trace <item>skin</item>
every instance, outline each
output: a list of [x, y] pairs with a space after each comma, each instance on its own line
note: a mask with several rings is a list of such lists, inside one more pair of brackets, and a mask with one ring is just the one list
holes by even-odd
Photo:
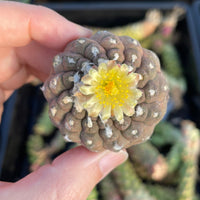
[[[50, 72], [53, 58], [58, 52], [62, 51], [64, 47], [69, 41], [82, 37], [89, 37], [92, 32], [82, 27], [67, 20], [53, 11], [49, 9], [39, 6], [28, 5], [14, 2], [0, 2], [0, 93], [0, 112], [3, 113], [3, 104], [15, 90], [31, 80], [33, 77], [37, 77], [43, 81], [47, 78]], [[99, 153], [90, 152], [83, 147], [77, 147], [58, 156], [51, 164], [43, 166], [38, 170], [30, 174], [24, 178], [14, 183], [9, 183], [0, 181], [0, 199], [3, 200], [28, 200], [34, 199], [41, 200], [45, 199], [52, 200], [85, 200], [94, 186], [113, 169], [127, 159], [127, 153], [124, 151], [117, 153], [106, 151]]]

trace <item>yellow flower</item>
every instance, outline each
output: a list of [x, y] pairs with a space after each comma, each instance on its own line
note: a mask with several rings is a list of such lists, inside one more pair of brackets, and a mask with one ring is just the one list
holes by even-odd
[[97, 70], [93, 68], [90, 69], [88, 74], [82, 77], [81, 81], [84, 84], [80, 86], [78, 94], [74, 94], [77, 98], [78, 104], [82, 106], [87, 111], [89, 116], [94, 117], [100, 116], [103, 121], [107, 121], [113, 115], [120, 123], [124, 123], [124, 114], [128, 116], [132, 116], [134, 114], [138, 99], [142, 96], [142, 92], [137, 88], [137, 84], [140, 78], [140, 74], [129, 72], [129, 67], [125, 64], [119, 65], [114, 61], [110, 61], [107, 63], [102, 63], [99, 65]]

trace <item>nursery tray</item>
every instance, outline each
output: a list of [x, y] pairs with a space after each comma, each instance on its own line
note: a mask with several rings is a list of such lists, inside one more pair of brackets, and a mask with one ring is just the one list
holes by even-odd
[[[181, 41], [177, 46], [184, 69], [183, 69], [186, 76], [188, 87], [188, 96], [192, 98], [198, 94], [200, 90], [200, 86], [199, 82], [200, 78], [200, 65], [198, 60], [196, 36], [194, 33], [194, 25], [192, 21], [191, 11], [186, 3], [168, 3], [150, 2], [146, 3], [126, 2], [121, 3], [119, 2], [111, 3], [113, 2], [89, 2], [85, 3], [53, 3], [43, 4], [43, 6], [49, 7], [75, 23], [88, 26], [109, 27], [119, 26], [134, 22], [143, 19], [147, 10], [155, 8], [165, 12], [172, 10], [176, 6], [182, 7], [186, 12], [185, 16], [178, 24], [177, 29], [180, 33]], [[25, 156], [26, 150], [24, 146], [27, 136], [31, 131], [32, 126], [35, 122], [38, 111], [41, 109], [41, 102], [45, 102], [41, 92], [38, 87], [33, 89], [33, 86], [29, 86], [28, 91], [26, 87], [26, 93], [18, 94], [18, 98], [22, 98], [26, 95], [27, 100], [26, 105], [29, 109], [28, 113], [24, 112], [19, 109], [15, 105], [13, 109], [15, 112], [7, 110], [11, 105], [7, 106], [5, 113], [8, 112], [11, 114], [11, 118], [4, 114], [1, 127], [4, 129], [6, 125], [8, 130], [6, 132], [9, 136], [9, 141], [15, 140], [16, 138], [15, 130], [8, 125], [9, 124], [20, 126], [22, 132], [20, 137], [22, 137], [21, 144], [23, 148], [15, 153], [21, 153], [12, 160], [10, 160], [9, 156], [10, 149], [12, 149], [12, 142], [3, 145], [3, 149], [0, 149], [3, 153], [2, 157], [4, 160], [2, 168], [1, 180], [9, 181], [16, 180], [23, 177], [28, 173], [27, 166], [20, 163], [26, 163], [27, 158]], [[19, 111], [21, 119], [26, 119], [26, 122], [22, 124], [18, 124], [18, 120], [14, 120], [12, 115]], [[18, 102], [18, 107], [24, 106], [24, 102]], [[16, 99], [12, 104], [16, 104], [17, 98]], [[16, 151], [12, 150], [13, 154]]]
[[12, 119], [13, 111], [13, 110], [15, 106], [16, 96], [16, 92], [15, 92], [4, 105], [4, 112], [2, 118], [2, 120], [0, 128], [0, 173], [1, 175], [1, 171], [3, 163], [5, 153], [8, 141], [9, 131], [9, 127], [10, 129]]
[[37, 87], [30, 85], [25, 85], [14, 93], [5, 104], [4, 111], [2, 118], [2, 122], [0, 128], [0, 180], [9, 181], [15, 181], [24, 176], [28, 173], [29, 168], [28, 167], [26, 156], [26, 143], [28, 136], [31, 132], [33, 124], [34, 124], [37, 117], [37, 113], [41, 110], [44, 100], [42, 95]]
[[[67, 3], [71, 3], [69, 2], [74, 3], [74, 2], [79, 3], [83, 1], [81, 0], [48, 0], [48, 2], [52, 2], [53, 4], [53, 2], [60, 3], [64, 2]], [[46, 2], [46, 0], [32, 0], [36, 3], [39, 3]], [[175, 1], [179, 2], [180, 0], [167, 0], [162, 0], [162, 2], [171, 2]], [[181, 0], [182, 1], [182, 2], [191, 3], [194, 1], [192, 0]], [[121, 0], [109, 0], [109, 1], [114, 3], [119, 2], [121, 2]], [[138, 2], [138, 0], [126, 0], [126, 2]], [[160, 0], [151, 0], [151, 2], [160, 2]], [[87, 0], [87, 2], [94, 2], [94, 0]], [[101, 2], [107, 2], [107, 0], [101, 0]]]
[[200, 49], [200, 1], [195, 1], [192, 5], [192, 12], [195, 25], [196, 32], [198, 40], [199, 47]]

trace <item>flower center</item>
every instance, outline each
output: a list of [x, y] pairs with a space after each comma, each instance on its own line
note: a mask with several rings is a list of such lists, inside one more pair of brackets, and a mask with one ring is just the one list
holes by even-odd
[[103, 88], [105, 95], [113, 95], [111, 96], [116, 95], [119, 93], [119, 90], [116, 85], [114, 81], [106, 81], [105, 87], [104, 85]]
[[112, 109], [116, 107], [114, 106], [122, 106], [127, 98], [128, 98], [130, 91], [128, 81], [127, 83], [128, 78], [128, 74], [127, 72], [123, 72], [118, 65], [115, 65], [112, 69], [108, 70], [108, 68], [104, 73], [101, 69], [99, 73], [99, 74], [101, 77], [97, 83], [96, 84], [95, 91], [96, 97], [99, 99], [99, 103], [103, 104], [104, 107], [108, 105], [109, 105], [113, 108]]
[[142, 92], [137, 88], [137, 84], [139, 80], [139, 74], [135, 73], [129, 73], [129, 67], [125, 64], [119, 65], [114, 61], [110, 61], [107, 63], [103, 63], [98, 66], [98, 70], [92, 68], [81, 80], [83, 84], [79, 89], [80, 93], [76, 94], [78, 101], [79, 105], [88, 111], [89, 116], [96, 116], [100, 115], [104, 121], [105, 120], [114, 115], [117, 120], [121, 123], [123, 122], [123, 112], [128, 116], [132, 116], [135, 111], [135, 107], [138, 99], [142, 96]]

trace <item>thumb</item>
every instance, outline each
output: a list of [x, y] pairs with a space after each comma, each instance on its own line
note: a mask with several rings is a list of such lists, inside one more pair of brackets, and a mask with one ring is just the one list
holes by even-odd
[[0, 199], [5, 200], [13, 198], [13, 196], [15, 200], [21, 199], [20, 200], [34, 199], [41, 200], [45, 199], [52, 200], [85, 200], [95, 185], [113, 169], [127, 159], [128, 155], [125, 151], [121, 151], [117, 153], [108, 151], [97, 153], [91, 152], [83, 147], [77, 147], [66, 152], [61, 155], [55, 159], [51, 165], [46, 165], [42, 167], [38, 170], [27, 176], [21, 180], [15, 183], [5, 186], [0, 189]]

